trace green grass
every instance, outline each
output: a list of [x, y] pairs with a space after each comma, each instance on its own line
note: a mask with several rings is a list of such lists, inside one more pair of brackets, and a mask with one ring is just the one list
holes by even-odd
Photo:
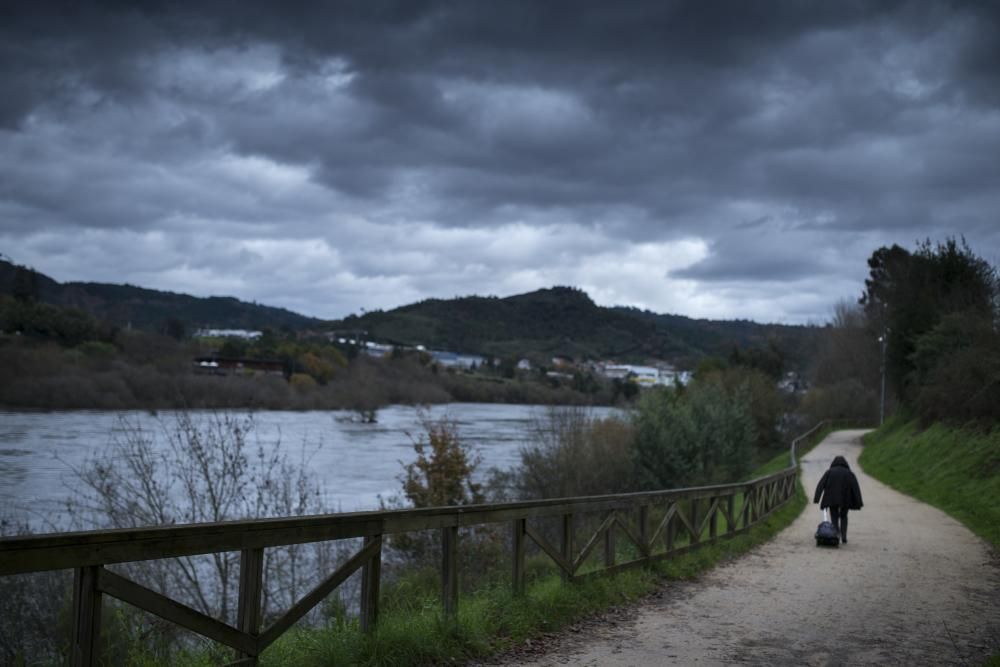
[[950, 427], [938, 423], [921, 431], [916, 422], [892, 420], [865, 437], [865, 448], [859, 460], [865, 472], [894, 488], [945, 511], [995, 547], [1000, 547], [1000, 425], [988, 431]]

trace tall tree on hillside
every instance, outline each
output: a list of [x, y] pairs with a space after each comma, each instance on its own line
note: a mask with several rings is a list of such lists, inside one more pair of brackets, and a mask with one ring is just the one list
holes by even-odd
[[945, 315], [963, 312], [993, 321], [996, 317], [998, 282], [996, 270], [987, 262], [973, 253], [964, 240], [949, 239], [934, 246], [929, 240], [919, 244], [915, 252], [911, 253], [896, 245], [877, 249], [868, 261], [871, 274], [866, 281], [866, 290], [860, 301], [871, 325], [877, 333], [887, 336], [886, 363], [888, 378], [899, 395], [905, 396], [914, 366], [913, 356], [918, 338], [938, 325]]
[[[863, 308], [857, 303], [841, 302], [835, 305], [833, 318], [821, 331], [813, 372], [812, 385], [801, 406], [802, 412], [816, 421], [823, 419], [850, 419], [870, 423], [878, 418], [881, 362], [878, 338], [882, 329], [871, 324]], [[887, 403], [890, 407], [895, 401], [891, 393], [887, 397]]]
[[39, 293], [39, 281], [38, 274], [34, 269], [17, 264], [14, 275], [12, 289], [12, 294], [17, 301], [23, 303], [33, 303], [38, 299]]

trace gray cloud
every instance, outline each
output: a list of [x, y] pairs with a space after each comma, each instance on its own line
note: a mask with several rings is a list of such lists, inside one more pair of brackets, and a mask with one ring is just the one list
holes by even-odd
[[[261, 3], [23, 4], [3, 9], [0, 26], [0, 245], [5, 253], [64, 279], [124, 281], [203, 294], [229, 293], [325, 316], [454, 293], [508, 293], [560, 282], [589, 286], [601, 302], [631, 304], [695, 315], [797, 321], [821, 319], [835, 300], [860, 293], [867, 255], [880, 244], [964, 234], [979, 252], [994, 262], [1000, 253], [1000, 74], [1000, 13], [994, 7], [933, 2], [841, 3], [587, 2], [525, 3], [399, 2], [265, 4]], [[109, 261], [115, 252], [127, 252], [129, 261]]]

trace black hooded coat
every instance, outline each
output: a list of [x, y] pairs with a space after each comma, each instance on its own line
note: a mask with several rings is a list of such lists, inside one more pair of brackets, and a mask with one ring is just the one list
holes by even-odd
[[821, 510], [830, 507], [845, 507], [852, 510], [859, 510], [863, 507], [863, 503], [859, 485], [856, 477], [849, 467], [843, 456], [836, 456], [828, 470], [824, 473], [817, 486], [814, 496], [814, 503], [820, 502], [822, 496]]

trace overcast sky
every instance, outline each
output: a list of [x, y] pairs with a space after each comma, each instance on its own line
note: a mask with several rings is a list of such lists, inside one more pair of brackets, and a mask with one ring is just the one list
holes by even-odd
[[949, 2], [550, 2], [290, 2], [104, 3], [100, 6], [39, 2], [6, 2], [0, 10], [0, 253], [60, 280], [121, 282], [200, 295], [231, 295], [328, 319], [433, 297], [515, 294], [553, 285], [577, 285], [603, 305], [631, 305], [689, 316], [797, 323], [826, 321], [836, 301], [861, 294], [868, 256], [880, 245], [964, 235], [976, 252], [995, 264], [1000, 260], [1000, 4]]

